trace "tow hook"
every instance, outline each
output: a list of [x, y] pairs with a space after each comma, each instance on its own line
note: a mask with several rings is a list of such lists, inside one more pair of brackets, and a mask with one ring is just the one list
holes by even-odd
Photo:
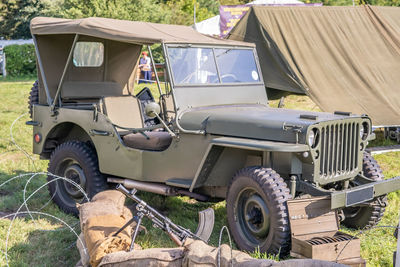
[[339, 222], [340, 222], [344, 221], [345, 217], [343, 210], [339, 210], [337, 213]]
[[387, 204], [384, 200], [382, 203], [381, 198], [377, 198], [377, 202], [379, 203], [380, 207], [384, 208], [388, 205]]

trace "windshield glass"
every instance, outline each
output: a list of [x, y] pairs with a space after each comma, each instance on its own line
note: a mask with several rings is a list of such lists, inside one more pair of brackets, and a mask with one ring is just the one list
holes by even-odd
[[189, 47], [185, 48], [179, 47], [168, 47], [168, 54], [174, 82], [176, 84], [206, 84], [229, 83], [249, 83], [260, 82], [260, 78], [252, 49], [241, 49], [201, 48]]
[[219, 82], [212, 49], [210, 48], [169, 48], [168, 51], [169, 56], [173, 73], [174, 82], [177, 84], [194, 84], [215, 83]]
[[215, 49], [215, 53], [217, 64], [219, 71], [222, 83], [243, 82], [258, 82], [260, 81], [257, 69], [252, 50], [236, 49]]

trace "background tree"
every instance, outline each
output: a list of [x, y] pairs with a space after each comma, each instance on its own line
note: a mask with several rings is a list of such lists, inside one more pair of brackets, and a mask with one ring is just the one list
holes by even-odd
[[0, 36], [6, 39], [26, 39], [31, 38], [29, 27], [30, 20], [36, 16], [57, 16], [58, 11], [58, 7], [61, 0], [53, 0], [55, 1], [47, 0], [1, 0], [0, 5]]
[[[189, 25], [193, 25], [194, 6], [196, 6], [196, 21], [198, 22], [218, 14], [220, 5], [235, 5], [248, 3], [251, 0], [83, 0], [0, 0], [0, 36], [7, 39], [30, 38], [29, 25], [31, 19], [36, 16], [48, 16], [69, 18], [102, 17], [130, 20], [174, 24]], [[395, 6], [400, 6], [400, 0], [355, 0], [356, 5], [365, 4]], [[336, 5], [352, 5], [352, 0], [302, 0], [307, 3], [322, 2], [325, 6]]]
[[88, 0], [84, 1], [78, 0], [64, 0], [62, 7], [61, 16], [67, 18], [103, 17], [139, 21], [149, 21], [159, 23], [167, 23], [170, 21], [172, 14], [166, 7], [163, 1], [151, 0]]
[[196, 22], [198, 22], [214, 16], [219, 13], [219, 2], [214, 0], [215, 1], [205, 0], [196, 0], [198, 1], [190, 0], [170, 0], [166, 1], [166, 5], [173, 15], [173, 21], [170, 22], [174, 24], [187, 25], [192, 25], [194, 22], [194, 6], [196, 6]]

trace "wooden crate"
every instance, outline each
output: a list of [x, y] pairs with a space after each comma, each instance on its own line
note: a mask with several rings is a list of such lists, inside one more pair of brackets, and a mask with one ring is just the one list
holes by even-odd
[[339, 224], [336, 211], [331, 211], [330, 206], [330, 198], [322, 197], [312, 198], [293, 200], [288, 201], [288, 207], [291, 229], [292, 239], [291, 256], [298, 258], [306, 258], [346, 263], [352, 266], [365, 266], [365, 262], [360, 256], [360, 240], [357, 238], [339, 231], [338, 232]]

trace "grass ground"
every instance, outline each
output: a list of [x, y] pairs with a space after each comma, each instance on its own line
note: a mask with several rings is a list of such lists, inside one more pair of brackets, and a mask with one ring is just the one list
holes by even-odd
[[[40, 160], [37, 155], [32, 155], [32, 135], [30, 126], [25, 126], [25, 121], [30, 120], [27, 111], [27, 99], [33, 80], [16, 82], [0, 82], [0, 209], [0, 217], [15, 212], [23, 202], [23, 194], [26, 183], [31, 176], [26, 174], [36, 171], [46, 171], [48, 161]], [[10, 266], [72, 266], [78, 261], [79, 257], [75, 244], [76, 236], [63, 223], [43, 215], [41, 216], [34, 215], [34, 221], [29, 217], [18, 217], [13, 223], [11, 229], [9, 219], [0, 219], [0, 266], [5, 266], [7, 261], [5, 253], [7, 234], [10, 228], [7, 246], [8, 250], [8, 261]], [[165, 213], [175, 222], [195, 230], [198, 211], [211, 206], [215, 211], [216, 219], [214, 231], [210, 241], [213, 246], [218, 244], [219, 231], [226, 222], [225, 202], [214, 203], [201, 203], [180, 197], [172, 197], [168, 198], [142, 193], [141, 197]], [[362, 255], [368, 262], [368, 266], [392, 266], [392, 253], [396, 248], [396, 242], [392, 234], [394, 230], [385, 228], [378, 228], [359, 235], [361, 241]], [[46, 186], [35, 195], [28, 202], [30, 210], [48, 213], [61, 219], [79, 233], [78, 219], [64, 214], [51, 202]], [[139, 236], [138, 243], [145, 248], [174, 246], [170, 239], [158, 230], [152, 228], [148, 221], [144, 223], [150, 234]], [[390, 153], [376, 156], [382, 168], [386, 177], [392, 177], [400, 174], [400, 153]], [[389, 198], [389, 205], [384, 217], [379, 225], [397, 225], [399, 216], [400, 193], [390, 193]], [[319, 109], [305, 96], [290, 95], [286, 98], [285, 105], [289, 108], [305, 109], [318, 111]], [[26, 196], [30, 194], [46, 181], [45, 176], [35, 176], [26, 187]], [[32, 159], [28, 158], [23, 151], [17, 149], [10, 136], [10, 128], [15, 119], [24, 114], [13, 126], [13, 137], [16, 143], [29, 154]], [[16, 175], [27, 175], [3, 185], [1, 184]], [[358, 231], [344, 229], [347, 233], [358, 234]], [[256, 252], [253, 256], [262, 257], [268, 256]], [[279, 101], [275, 100], [269, 104], [276, 107]], [[376, 145], [387, 141], [378, 141]], [[155, 85], [150, 88], [155, 92]], [[25, 206], [20, 210], [26, 210]]]

